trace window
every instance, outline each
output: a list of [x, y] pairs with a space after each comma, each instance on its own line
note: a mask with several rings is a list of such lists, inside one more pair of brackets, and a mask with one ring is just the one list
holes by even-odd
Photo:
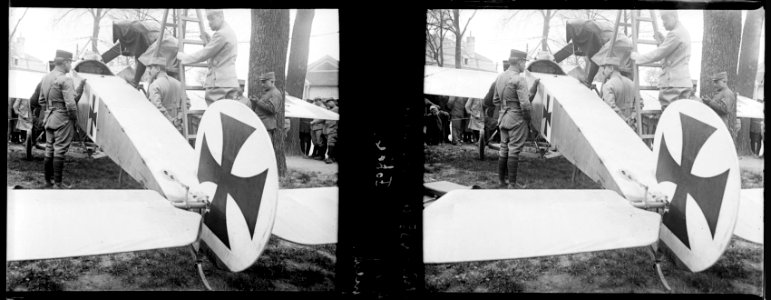
[[468, 58], [464, 58], [464, 65], [468, 65]]

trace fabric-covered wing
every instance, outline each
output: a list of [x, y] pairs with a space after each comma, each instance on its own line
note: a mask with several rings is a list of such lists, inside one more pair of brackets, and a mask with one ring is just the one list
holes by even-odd
[[605, 250], [650, 245], [658, 239], [661, 215], [635, 208], [615, 192], [608, 190], [453, 190], [424, 210], [424, 263], [442, 263], [523, 258]]
[[198, 237], [201, 218], [199, 214], [175, 208], [156, 191], [148, 190], [12, 190], [8, 189], [7, 229], [7, 261], [56, 258], [114, 253], [183, 246], [193, 243]]
[[758, 188], [754, 189], [741, 189], [739, 210], [736, 225], [734, 231], [734, 235], [735, 235], [755, 243], [763, 244], [764, 242], [763, 234], [764, 218], [763, 188]]
[[14, 98], [27, 99], [32, 96], [36, 88], [37, 84], [41, 82], [42, 79], [47, 73], [22, 70], [9, 70], [9, 74], [8, 78], [9, 84], [8, 86], [9, 98]]
[[324, 108], [319, 107], [287, 94], [285, 98], [285, 117], [302, 118], [333, 120], [339, 120], [339, 114]]
[[[737, 100], [737, 118], [755, 118], [764, 119], [764, 108], [763, 104], [753, 99], [738, 95]], [[643, 110], [648, 111], [660, 111], [661, 107], [658, 101], [658, 90], [641, 90], [640, 93], [643, 99]]]
[[429, 94], [447, 96], [463, 97], [478, 98], [482, 100], [490, 89], [490, 85], [496, 80], [498, 74], [490, 72], [462, 69], [446, 68], [434, 66], [425, 66], [424, 81], [424, 93]]
[[281, 238], [295, 243], [308, 245], [336, 243], [338, 230], [338, 187], [323, 187], [319, 188], [285, 189], [279, 190], [279, 197], [276, 220], [274, 224], [272, 233]]

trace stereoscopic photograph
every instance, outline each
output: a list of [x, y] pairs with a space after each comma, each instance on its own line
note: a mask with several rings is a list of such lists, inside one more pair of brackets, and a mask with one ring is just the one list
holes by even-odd
[[337, 163], [339, 38], [338, 9], [187, 9], [47, 8], [10, 7], [7, 163], [6, 291], [106, 291], [167, 290], [286, 291], [334, 291], [338, 215]]
[[752, 10], [559, 10], [427, 9], [424, 78], [424, 187], [423, 240], [427, 292], [702, 293], [765, 295], [763, 231], [764, 109], [764, 9]]

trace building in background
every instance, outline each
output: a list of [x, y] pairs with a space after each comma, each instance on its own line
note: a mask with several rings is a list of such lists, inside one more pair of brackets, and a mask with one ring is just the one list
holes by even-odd
[[[461, 68], [466, 69], [497, 72], [498, 66], [495, 62], [475, 52], [475, 38], [472, 36], [467, 36], [461, 47]], [[445, 38], [442, 43], [443, 55], [443, 67], [451, 68], [455, 68], [455, 39]], [[437, 65], [437, 63], [427, 49], [426, 54], [426, 65]]]
[[9, 67], [12, 69], [16, 69], [33, 71], [49, 73], [48, 63], [32, 56], [31, 56], [24, 51], [25, 38], [20, 36], [14, 39], [16, 40], [10, 45], [10, 57]]
[[325, 98], [332, 98], [339, 99], [338, 84], [338, 77], [339, 61], [326, 54], [325, 56], [315, 61], [308, 65], [307, 70], [304, 90], [302, 95], [303, 99]]

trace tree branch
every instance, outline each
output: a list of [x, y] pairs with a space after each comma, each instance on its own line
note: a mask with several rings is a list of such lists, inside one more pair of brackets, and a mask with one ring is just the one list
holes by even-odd
[[12, 39], [15, 34], [16, 31], [20, 23], [23, 19], [27, 12], [29, 8], [25, 8], [24, 12], [17, 22], [12, 31], [9, 37], [9, 41]]

